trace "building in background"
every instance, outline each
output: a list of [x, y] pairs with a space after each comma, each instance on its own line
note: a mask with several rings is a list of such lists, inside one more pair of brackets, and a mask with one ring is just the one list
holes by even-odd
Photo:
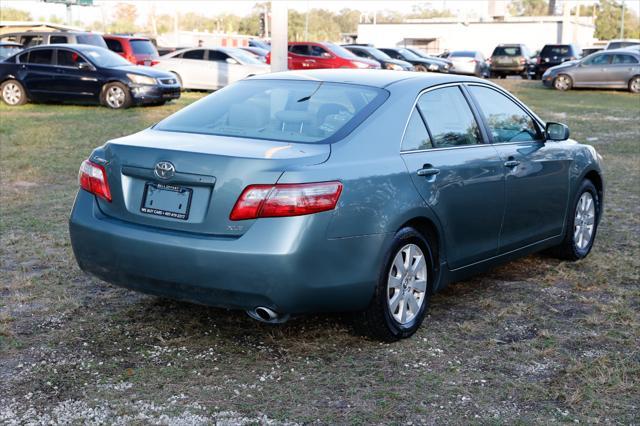
[[358, 25], [357, 43], [370, 43], [382, 47], [402, 46], [420, 48], [430, 53], [434, 54], [449, 50], [479, 50], [486, 56], [490, 56], [494, 47], [502, 43], [521, 43], [526, 45], [533, 51], [540, 49], [546, 44], [574, 43], [585, 47], [594, 44], [595, 25], [593, 16], [584, 17], [570, 15], [569, 2], [565, 3], [563, 16], [541, 16], [515, 17], [507, 16], [503, 3], [490, 1], [484, 14], [472, 18], [462, 19], [458, 17], [408, 20], [402, 23], [386, 24], [362, 23]]

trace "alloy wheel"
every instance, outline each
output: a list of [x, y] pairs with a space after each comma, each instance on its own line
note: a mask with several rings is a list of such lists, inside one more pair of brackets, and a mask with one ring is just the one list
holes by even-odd
[[556, 89], [561, 90], [568, 90], [570, 87], [571, 83], [568, 76], [562, 75], [561, 75], [556, 78], [554, 85]]
[[629, 86], [631, 92], [635, 93], [639, 93], [640, 91], [640, 77], [636, 77], [632, 79]]
[[106, 97], [106, 101], [109, 106], [116, 109], [121, 107], [124, 103], [126, 98], [126, 94], [120, 87], [116, 86], [112, 86], [107, 89]]
[[427, 265], [424, 254], [420, 247], [414, 244], [407, 244], [397, 252], [389, 272], [387, 286], [387, 302], [389, 311], [393, 317], [398, 323], [403, 325], [409, 323], [416, 317], [425, 301], [427, 286]]
[[17, 105], [23, 97], [22, 91], [18, 85], [14, 83], [9, 83], [4, 86], [2, 93], [3, 99], [7, 104], [12, 105]]
[[595, 208], [595, 204], [593, 196], [590, 192], [584, 192], [581, 196], [576, 207], [574, 223], [574, 243], [578, 249], [583, 250], [588, 247], [592, 239], [595, 226], [595, 217], [596, 213]]

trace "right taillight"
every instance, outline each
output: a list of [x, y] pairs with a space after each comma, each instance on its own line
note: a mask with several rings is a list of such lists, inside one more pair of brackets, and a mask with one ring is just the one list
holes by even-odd
[[243, 191], [230, 214], [230, 220], [236, 221], [264, 217], [282, 217], [306, 215], [334, 209], [342, 191], [342, 183], [335, 181], [327, 182], [296, 184], [250, 185]]
[[103, 198], [109, 202], [112, 200], [109, 185], [106, 176], [106, 171], [104, 167], [89, 160], [84, 160], [81, 165], [79, 172], [79, 184], [81, 188], [95, 195]]

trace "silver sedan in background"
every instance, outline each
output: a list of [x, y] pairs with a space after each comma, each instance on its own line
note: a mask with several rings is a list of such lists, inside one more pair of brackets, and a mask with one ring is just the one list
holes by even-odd
[[637, 46], [619, 49], [607, 50], [592, 54], [580, 60], [567, 62], [548, 69], [542, 76], [543, 84], [548, 87], [553, 87], [558, 90], [566, 91], [572, 88], [591, 88], [626, 89], [634, 93], [640, 93], [640, 50]]
[[488, 77], [489, 73], [489, 67], [483, 54], [478, 51], [454, 51], [449, 54], [448, 58], [452, 63], [452, 68], [450, 72], [457, 74], [472, 75], [479, 77]]
[[270, 71], [270, 67], [259, 60], [253, 55], [238, 48], [214, 48], [198, 47], [179, 50], [159, 58], [158, 64], [153, 67], [171, 72], [176, 75], [183, 89], [216, 90], [252, 75], [264, 74]]

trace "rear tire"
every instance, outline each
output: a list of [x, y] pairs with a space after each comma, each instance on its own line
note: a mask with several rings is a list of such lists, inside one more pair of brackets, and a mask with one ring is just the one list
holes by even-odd
[[592, 248], [594, 243], [601, 213], [601, 205], [597, 190], [592, 181], [585, 179], [581, 184], [572, 203], [573, 208], [567, 216], [566, 231], [565, 237], [561, 244], [548, 250], [548, 253], [553, 256], [565, 260], [576, 261], [582, 259], [588, 255]]
[[640, 76], [634, 76], [629, 82], [629, 91], [633, 93], [640, 93]]
[[386, 342], [391, 342], [410, 337], [415, 333], [422, 323], [427, 311], [433, 287], [434, 273], [434, 261], [430, 242], [414, 228], [406, 227], [397, 232], [385, 257], [379, 276], [374, 295], [368, 308], [363, 312], [356, 325], [365, 334], [373, 338]]
[[106, 106], [112, 109], [124, 109], [129, 107], [132, 103], [131, 94], [128, 87], [121, 83], [117, 82], [112, 82], [103, 86], [101, 97], [101, 102]]
[[573, 84], [571, 77], [565, 74], [559, 74], [554, 80], [553, 84], [555, 89], [562, 91], [567, 91], [571, 89]]
[[13, 107], [22, 105], [26, 104], [28, 100], [26, 92], [23, 86], [16, 80], [11, 79], [3, 82], [0, 86], [0, 93], [2, 97], [3, 102], [9, 106]]

